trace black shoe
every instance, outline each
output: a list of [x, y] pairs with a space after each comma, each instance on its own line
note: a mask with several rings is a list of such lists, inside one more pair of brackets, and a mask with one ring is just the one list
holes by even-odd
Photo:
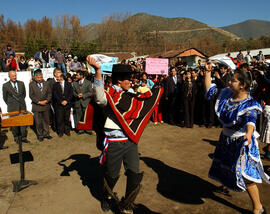
[[103, 198], [101, 202], [101, 208], [104, 212], [108, 212], [110, 209], [110, 200], [107, 198]]
[[80, 130], [76, 133], [79, 134], [83, 134], [84, 132], [84, 130]]
[[8, 149], [8, 146], [2, 146], [1, 145], [0, 150]]
[[84, 132], [87, 134], [92, 135], [92, 131], [90, 130], [85, 130]]
[[26, 139], [23, 139], [22, 142], [25, 143], [30, 143], [30, 141]]
[[174, 121], [169, 121], [169, 124], [172, 125], [176, 125]]
[[43, 142], [44, 138], [43, 140], [43, 137], [38, 137], [38, 141], [41, 142]]
[[63, 137], [63, 133], [59, 133], [58, 135], [60, 138]]
[[49, 140], [53, 138], [53, 137], [49, 135], [50, 136], [43, 137]]

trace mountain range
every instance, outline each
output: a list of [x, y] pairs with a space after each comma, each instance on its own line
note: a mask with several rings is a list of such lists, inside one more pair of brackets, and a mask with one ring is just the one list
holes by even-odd
[[222, 30], [228, 31], [242, 38], [247, 39], [253, 38], [254, 39], [258, 39], [263, 36], [270, 36], [270, 23], [269, 21], [253, 20], [248, 20], [237, 24], [229, 25], [230, 26], [221, 27]]

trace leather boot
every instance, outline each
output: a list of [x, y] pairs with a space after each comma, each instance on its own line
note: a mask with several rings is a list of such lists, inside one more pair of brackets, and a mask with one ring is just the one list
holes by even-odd
[[141, 186], [140, 184], [142, 180], [143, 176], [143, 172], [139, 173], [135, 173], [132, 171], [128, 169], [125, 174], [127, 176], [127, 180], [125, 197], [124, 199], [123, 197], [120, 203], [120, 209], [122, 213], [132, 213], [132, 211], [134, 207], [134, 202], [139, 192]]
[[[103, 198], [101, 202], [101, 207], [104, 212], [106, 212], [110, 210], [111, 198], [111, 197], [104, 185], [103, 190]], [[117, 182], [119, 178], [119, 176], [115, 178], [111, 178], [110, 176], [106, 175], [105, 174], [104, 181], [105, 182], [106, 182], [108, 186], [111, 190], [112, 193], [113, 191], [113, 189]]]

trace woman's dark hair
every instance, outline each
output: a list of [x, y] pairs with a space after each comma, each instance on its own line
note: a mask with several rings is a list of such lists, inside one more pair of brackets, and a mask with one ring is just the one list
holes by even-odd
[[251, 77], [249, 73], [250, 72], [246, 72], [241, 70], [236, 70], [234, 73], [234, 75], [237, 75], [237, 79], [238, 79], [241, 85], [245, 85], [246, 83], [245, 89], [246, 91], [250, 91], [251, 81]]
[[66, 78], [71, 78], [72, 77], [70, 73], [67, 73], [66, 76]]
[[146, 75], [148, 79], [148, 74], [145, 72], [144, 71], [141, 75], [141, 79], [144, 75]]

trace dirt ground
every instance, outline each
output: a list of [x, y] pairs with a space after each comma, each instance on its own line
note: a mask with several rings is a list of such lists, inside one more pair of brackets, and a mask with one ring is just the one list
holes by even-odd
[[[155, 126], [151, 123], [147, 127], [139, 143], [139, 150], [141, 154], [140, 166], [144, 174], [141, 191], [136, 200], [137, 208], [134, 212], [138, 214], [151, 213], [173, 214], [198, 213], [205, 213], [209, 214], [216, 213], [224, 214], [239, 213], [247, 213], [253, 207], [246, 192], [240, 193], [231, 192], [231, 197], [212, 192], [218, 183], [208, 178], [208, 172], [215, 143], [221, 130], [214, 128], [209, 129], [196, 127], [192, 129], [187, 129], [165, 124]], [[39, 143], [32, 130], [28, 129], [30, 144], [23, 144], [24, 151], [31, 151], [34, 157], [34, 161], [25, 163], [26, 179], [38, 181], [37, 185], [29, 187], [15, 194], [12, 190], [11, 181], [19, 179], [19, 164], [10, 164], [9, 155], [18, 151], [17, 145], [13, 141], [11, 131], [7, 133], [8, 150], [0, 150], [0, 213], [7, 214], [98, 214], [103, 213], [100, 207], [100, 187], [102, 174], [101, 169], [97, 163], [97, 158], [100, 154], [95, 145], [95, 136], [72, 134], [71, 138], [66, 136], [60, 139], [52, 132], [53, 139]], [[262, 203], [270, 211], [270, 185], [263, 183], [259, 187]], [[124, 194], [126, 178], [122, 169], [120, 179], [115, 188], [120, 198]], [[266, 169], [270, 169], [270, 161], [262, 160]], [[266, 145], [260, 143], [261, 148]]]

